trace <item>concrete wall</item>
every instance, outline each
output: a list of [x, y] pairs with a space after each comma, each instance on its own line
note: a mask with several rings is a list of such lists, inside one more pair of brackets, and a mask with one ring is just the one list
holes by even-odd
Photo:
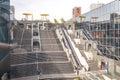
[[101, 62], [105, 62], [104, 63], [108, 62], [108, 69], [109, 73], [115, 73], [115, 61], [112, 59], [102, 56], [97, 55], [96, 58], [97, 59], [93, 58], [96, 60], [97, 60], [98, 64], [98, 67], [101, 68]]
[[115, 61], [115, 73], [119, 75], [120, 77], [120, 61]]

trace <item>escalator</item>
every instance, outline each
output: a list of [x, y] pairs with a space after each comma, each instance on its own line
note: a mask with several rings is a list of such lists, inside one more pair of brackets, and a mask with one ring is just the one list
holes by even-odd
[[95, 40], [93, 38], [88, 31], [84, 28], [82, 29], [83, 31], [83, 33], [87, 39], [88, 40], [93, 40], [91, 41]]
[[68, 37], [68, 35], [64, 27], [62, 28], [61, 29], [62, 33], [63, 37], [64, 42], [63, 40], [65, 47], [69, 49], [71, 53], [70, 56], [75, 67], [77, 69], [81, 68], [82, 66], [79, 60], [78, 59], [78, 58], [72, 45]]
[[[99, 55], [105, 56], [111, 58], [118, 59], [114, 56], [113, 56], [112, 52], [106, 47], [101, 44], [101, 43], [97, 41], [97, 49], [99, 53]], [[87, 40], [91, 40], [94, 41], [94, 39], [87, 29], [83, 28], [81, 28], [83, 32], [84, 36]]]

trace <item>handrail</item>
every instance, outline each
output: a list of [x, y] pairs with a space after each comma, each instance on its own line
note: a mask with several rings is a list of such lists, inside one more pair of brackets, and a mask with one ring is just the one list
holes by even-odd
[[90, 40], [86, 33], [83, 31], [83, 33], [88, 41], [89, 40]]
[[[102, 56], [103, 55], [111, 55], [111, 51], [106, 47], [100, 46], [103, 45], [99, 42], [97, 42], [98, 46], [97, 44], [97, 51], [98, 49]], [[93, 38], [88, 31], [84, 28], [83, 27], [83, 32], [86, 37], [88, 40], [93, 40], [91, 41], [95, 40]]]
[[82, 66], [78, 59], [76, 53], [75, 55], [75, 51], [72, 46], [72, 45], [69, 40], [67, 36], [68, 36], [67, 33], [66, 34], [64, 28], [61, 29], [64, 37], [65, 43], [66, 44], [68, 45], [66, 45], [69, 50], [70, 48], [71, 56], [71, 57], [74, 62], [75, 67], [78, 68], [79, 67], [80, 68]]
[[87, 38], [89, 40], [95, 40], [93, 38], [87, 30], [83, 28], [84, 29], [82, 29], [84, 34]]
[[93, 36], [90, 34], [88, 30], [84, 28], [84, 31], [88, 34], [92, 41], [93, 40], [94, 40]]

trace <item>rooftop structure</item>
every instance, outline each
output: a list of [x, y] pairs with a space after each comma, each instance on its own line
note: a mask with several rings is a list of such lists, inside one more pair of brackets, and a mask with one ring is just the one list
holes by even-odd
[[100, 3], [94, 3], [90, 5], [90, 10], [93, 10], [102, 6], [104, 6], [104, 4]]

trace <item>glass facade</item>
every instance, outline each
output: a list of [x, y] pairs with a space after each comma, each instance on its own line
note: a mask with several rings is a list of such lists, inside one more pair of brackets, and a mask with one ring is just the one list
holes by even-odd
[[[10, 9], [9, 11], [10, 7], [10, 1], [8, 0], [0, 0], [0, 43], [9, 43], [8, 29], [8, 25], [10, 20], [9, 13], [10, 15]], [[4, 73], [8, 72], [9, 68], [9, 59], [8, 55], [9, 57], [8, 51], [9, 50], [0, 48], [0, 80], [1, 80], [1, 76], [2, 77]]]
[[[9, 13], [10, 4], [9, 0], [0, 0], [0, 43], [9, 43], [8, 29], [8, 27], [7, 27], [9, 22], [10, 16], [9, 18], [10, 11]], [[1, 60], [3, 56], [4, 58], [4, 53], [0, 48], [0, 60]]]
[[120, 59], [120, 0], [116, 0], [112, 2], [100, 7], [96, 9], [92, 10], [91, 11], [84, 14], [81, 16], [85, 16], [86, 18], [85, 17], [85, 22], [87, 22], [90, 24], [87, 24], [86, 28], [88, 29], [93, 37], [101, 43], [101, 45], [106, 47], [109, 48], [110, 52], [111, 50], [111, 55], [118, 59]]

